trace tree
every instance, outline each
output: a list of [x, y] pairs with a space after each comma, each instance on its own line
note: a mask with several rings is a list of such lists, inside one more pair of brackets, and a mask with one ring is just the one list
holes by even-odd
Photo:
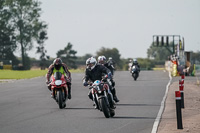
[[3, 1], [0, 1], [0, 19], [1, 17], [0, 22], [0, 59], [3, 60], [12, 60], [12, 64], [17, 64], [18, 62], [18, 61], [14, 55], [13, 52], [15, 51], [16, 47], [15, 41], [14, 32], [12, 25], [11, 25], [8, 23], [10, 20], [12, 16], [12, 15], [9, 11], [9, 10], [4, 7], [5, 1], [1, 0]]
[[57, 57], [61, 58], [65, 64], [66, 63], [69, 67], [69, 68], [73, 68], [76, 69], [77, 67], [75, 61], [77, 59], [76, 55], [77, 51], [73, 50], [72, 47], [73, 45], [69, 42], [65, 48], [63, 50], [59, 50], [57, 53]]
[[167, 61], [168, 56], [172, 55], [171, 54], [170, 51], [165, 48], [167, 47], [157, 47], [153, 46], [153, 42], [148, 50], [147, 48], [147, 54], [148, 58], [153, 58], [156, 62], [160, 63], [158, 62], [162, 62], [162, 65], [166, 59]]
[[93, 56], [92, 54], [87, 54], [89, 53], [86, 54], [81, 58], [86, 62], [87, 59]]
[[193, 61], [196, 63], [200, 63], [200, 51], [196, 51], [198, 52], [194, 52], [192, 55]]
[[155, 62], [147, 58], [139, 58], [137, 59], [140, 65], [140, 67], [146, 70], [150, 70], [154, 67], [155, 67], [154, 63]]
[[47, 51], [46, 51], [44, 46], [45, 44], [44, 43], [46, 39], [48, 39], [46, 31], [41, 31], [39, 34], [38, 42], [37, 40], [39, 46], [37, 48], [36, 54], [37, 53], [41, 54], [40, 55], [40, 59], [41, 61], [40, 66], [43, 71], [47, 66], [46, 61], [48, 58], [49, 60], [49, 56], [46, 55]]
[[41, 3], [39, 1], [33, 0], [5, 0], [5, 5], [6, 7], [12, 15], [12, 16], [9, 22], [7, 23], [11, 24], [14, 29], [14, 31], [16, 39], [16, 43], [20, 45], [21, 49], [22, 59], [22, 63], [24, 67], [26, 62], [25, 59], [26, 59], [25, 56], [27, 55], [27, 51], [32, 49], [33, 47], [33, 41], [38, 38], [38, 32], [40, 32], [42, 27], [43, 30], [44, 28], [45, 30], [46, 26], [43, 21], [40, 21], [41, 8], [39, 7]]
[[86, 53], [88, 54], [86, 54], [83, 56], [77, 56], [76, 63], [76, 64], [78, 67], [82, 67], [86, 65], [86, 60], [94, 55], [90, 54]]
[[104, 55], [106, 58], [112, 57], [112, 58], [115, 62], [117, 67], [122, 68], [123, 64], [121, 62], [120, 58], [121, 54], [120, 56], [119, 52], [117, 48], [111, 48], [113, 49], [103, 47], [98, 51], [96, 53], [98, 59], [98, 56]]

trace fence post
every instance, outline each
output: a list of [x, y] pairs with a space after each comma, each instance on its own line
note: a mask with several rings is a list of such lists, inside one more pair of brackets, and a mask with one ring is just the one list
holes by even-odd
[[181, 108], [184, 108], [184, 90], [183, 92], [184, 88], [184, 80], [179, 80], [179, 88], [181, 95]]
[[181, 106], [181, 96], [180, 91], [175, 91], [176, 103], [176, 107], [177, 121], [177, 129], [183, 129], [182, 123], [182, 119]]

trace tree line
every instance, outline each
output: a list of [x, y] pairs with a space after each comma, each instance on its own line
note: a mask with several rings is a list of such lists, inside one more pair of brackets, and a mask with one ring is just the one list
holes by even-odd
[[[48, 26], [44, 20], [43, 22], [40, 18], [42, 11], [41, 7], [40, 9], [41, 2], [34, 0], [1, 0], [0, 3], [0, 62], [3, 60], [12, 60], [12, 65], [17, 66], [21, 61], [21, 69], [24, 70], [30, 69], [31, 65], [34, 61], [38, 63], [38, 61], [32, 60], [28, 55], [28, 51], [32, 50], [35, 46], [37, 50], [36, 53], [40, 55], [40, 59], [39, 64], [41, 69], [45, 69], [51, 63], [53, 59], [49, 56], [47, 56], [47, 51], [45, 48], [45, 42], [48, 38], [47, 30], [48, 32]], [[116, 68], [119, 70], [128, 70], [128, 64], [130, 59], [137, 58], [133, 57], [125, 59], [121, 57], [120, 51], [116, 48], [107, 48], [103, 47], [97, 51], [95, 55], [92, 55], [89, 53], [82, 56], [76, 56], [77, 51], [73, 49], [73, 43], [68, 42], [64, 48], [59, 50], [56, 54], [58, 58], [59, 56], [63, 61], [63, 62], [67, 63], [69, 67], [75, 69], [81, 66], [84, 66], [86, 59], [92, 56], [97, 57], [104, 54], [107, 58], [112, 57], [116, 64]], [[163, 47], [154, 47], [152, 43], [147, 50], [147, 58], [138, 58], [138, 63], [139, 61], [141, 67], [145, 69], [150, 69], [156, 65], [163, 65], [168, 56], [171, 54], [170, 51]], [[21, 51], [21, 57], [20, 59], [15, 56], [14, 53], [17, 49]], [[196, 58], [198, 58], [200, 54], [198, 51], [195, 55]]]

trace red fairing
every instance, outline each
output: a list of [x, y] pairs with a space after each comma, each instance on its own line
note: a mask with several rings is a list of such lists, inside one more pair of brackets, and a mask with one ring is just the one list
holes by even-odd
[[104, 84], [104, 87], [107, 91], [109, 88], [108, 84]]
[[67, 93], [67, 89], [66, 88], [67, 88], [66, 81], [63, 74], [62, 75], [60, 80], [62, 81], [62, 84], [59, 86], [56, 85], [55, 82], [56, 81], [53, 75], [51, 77], [52, 82], [51, 83], [51, 89], [53, 92], [54, 88], [60, 88], [64, 87], [66, 90], [66, 94]]

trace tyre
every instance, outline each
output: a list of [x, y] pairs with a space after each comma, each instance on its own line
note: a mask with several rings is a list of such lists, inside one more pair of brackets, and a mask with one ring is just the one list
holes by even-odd
[[99, 106], [96, 95], [94, 99], [97, 109], [100, 109]]
[[137, 74], [135, 72], [133, 75], [134, 80], [136, 81], [137, 79]]
[[105, 117], [108, 118], [110, 117], [110, 111], [107, 105], [105, 97], [103, 98], [101, 98], [100, 101], [100, 105], [104, 114]]
[[63, 95], [61, 90], [57, 91], [57, 97], [59, 108], [62, 109], [63, 107]]

